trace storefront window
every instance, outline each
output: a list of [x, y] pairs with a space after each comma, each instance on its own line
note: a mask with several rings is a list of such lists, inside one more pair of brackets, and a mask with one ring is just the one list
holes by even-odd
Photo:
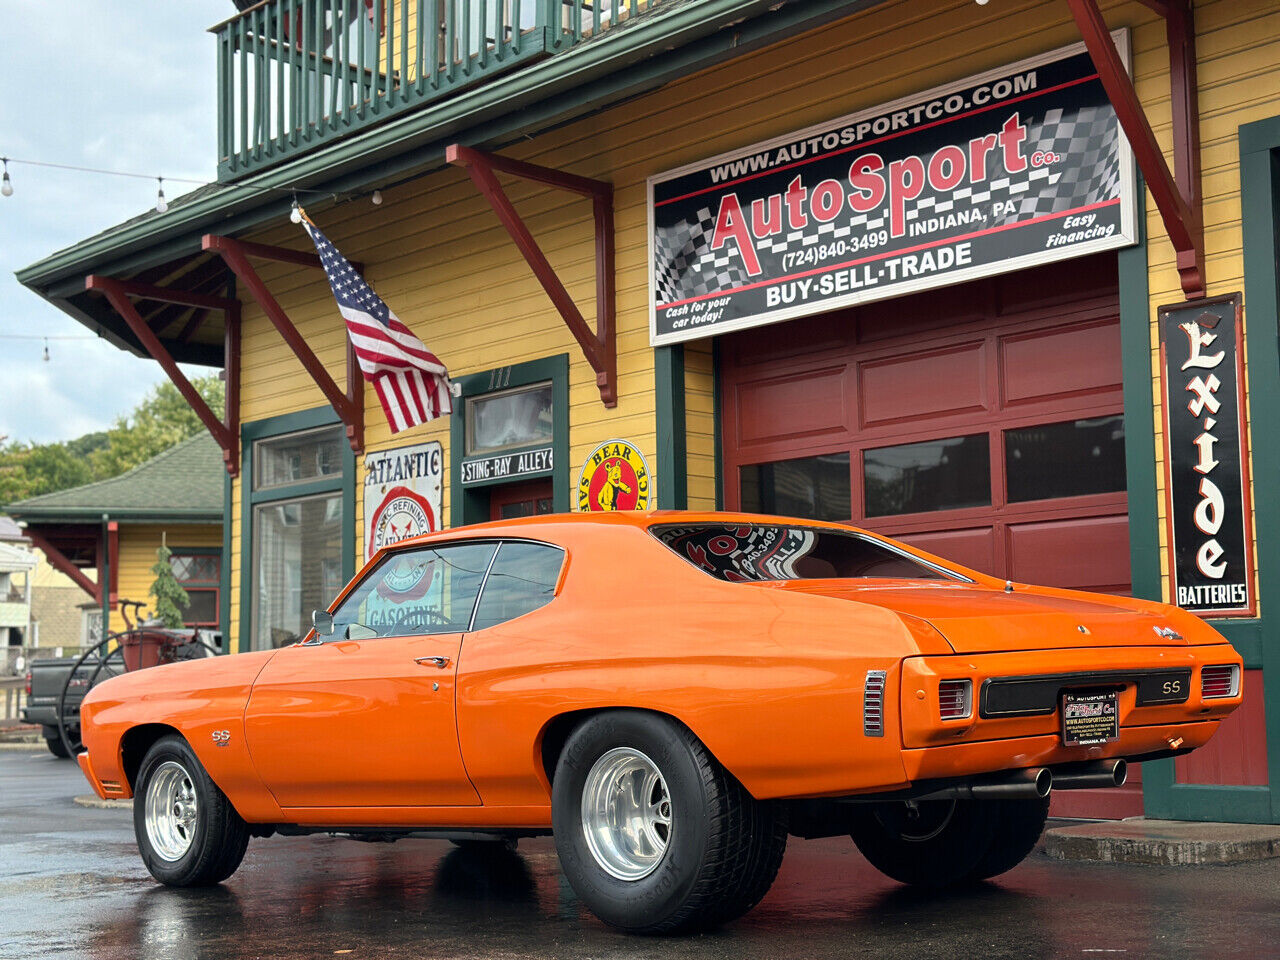
[[513, 390], [471, 398], [466, 401], [466, 451], [468, 455], [493, 452], [538, 444], [550, 443], [553, 437], [552, 384], [548, 382]]
[[1124, 444], [1124, 417], [1117, 415], [1008, 430], [1005, 434], [1006, 466], [1009, 502], [1017, 502], [1122, 491], [1126, 489], [1126, 466]]
[[[269, 650], [298, 641], [308, 631], [312, 610], [326, 607], [343, 585], [342, 547], [344, 516], [341, 485], [343, 465], [341, 428], [334, 426], [259, 440], [253, 446], [252, 565], [252, 648]], [[332, 489], [315, 491], [327, 481]]]
[[863, 453], [865, 515], [883, 516], [991, 505], [989, 438], [986, 433], [867, 450]]
[[747, 466], [741, 469], [741, 504], [744, 511], [827, 521], [845, 521], [851, 518], [850, 456], [846, 452]]

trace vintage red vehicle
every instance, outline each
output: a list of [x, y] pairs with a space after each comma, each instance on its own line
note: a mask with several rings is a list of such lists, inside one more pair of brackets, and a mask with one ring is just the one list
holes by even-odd
[[848, 526], [752, 515], [662, 512], [537, 517], [460, 528], [409, 540], [380, 551], [330, 606], [304, 641], [282, 649], [166, 666], [114, 678], [92, 690], [83, 703], [84, 772], [101, 797], [135, 797], [135, 825], [142, 858], [155, 878], [172, 886], [218, 883], [236, 871], [251, 836], [325, 831], [378, 839], [423, 836], [511, 839], [553, 831], [564, 872], [584, 903], [610, 925], [647, 932], [707, 927], [738, 917], [762, 898], [776, 875], [788, 837], [850, 835], [872, 864], [899, 881], [933, 887], [994, 877], [1022, 861], [1044, 826], [1050, 790], [1123, 783], [1126, 763], [1179, 754], [1203, 745], [1240, 702], [1241, 659], [1219, 634], [1194, 616], [1160, 603], [1006, 583]]

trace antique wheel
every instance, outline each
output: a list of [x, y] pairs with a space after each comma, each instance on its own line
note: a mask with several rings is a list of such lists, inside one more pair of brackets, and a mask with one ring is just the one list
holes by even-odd
[[871, 803], [855, 805], [851, 835], [858, 848], [870, 863], [884, 874], [903, 883], [933, 888], [945, 887], [970, 878], [992, 846], [994, 805], [990, 802], [967, 800], [927, 800]]
[[993, 808], [993, 835], [990, 847], [967, 879], [985, 880], [1006, 872], [1019, 864], [1032, 852], [1042, 833], [1048, 816], [1050, 797], [1045, 798], [989, 801]]
[[169, 886], [196, 886], [216, 884], [230, 876], [242, 861], [249, 838], [249, 829], [208, 775], [185, 740], [175, 735], [158, 739], [143, 759], [135, 787], [134, 820], [137, 842], [144, 864], [155, 879]]
[[756, 802], [714, 759], [692, 733], [670, 719], [639, 711], [612, 711], [589, 718], [568, 739], [554, 774], [552, 803], [553, 829], [563, 870], [578, 896], [602, 921], [631, 932], [662, 933], [719, 925], [745, 913], [764, 896], [776, 875], [786, 845], [785, 826], [773, 805]]

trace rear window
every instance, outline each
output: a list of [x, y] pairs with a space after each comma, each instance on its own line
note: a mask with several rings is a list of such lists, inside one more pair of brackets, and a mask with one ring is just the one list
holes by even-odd
[[669, 548], [710, 575], [729, 582], [769, 581], [838, 578], [962, 579], [957, 575], [926, 563], [871, 538], [851, 532], [772, 524], [706, 524], [659, 526], [650, 531]]

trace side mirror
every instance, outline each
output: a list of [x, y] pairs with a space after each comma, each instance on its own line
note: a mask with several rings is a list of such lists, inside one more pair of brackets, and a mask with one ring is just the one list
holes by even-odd
[[314, 610], [312, 616], [313, 626], [317, 636], [331, 636], [334, 632], [334, 624], [333, 615], [327, 611], [321, 610]]

